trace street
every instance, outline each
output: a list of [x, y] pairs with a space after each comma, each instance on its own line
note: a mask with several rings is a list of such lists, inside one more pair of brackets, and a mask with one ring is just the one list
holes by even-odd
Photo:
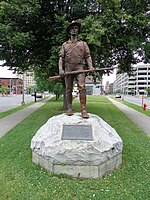
[[[13, 95], [11, 96], [0, 96], [0, 112], [3, 112], [16, 107], [20, 106], [23, 101], [23, 96], [21, 95]], [[24, 100], [25, 104], [28, 103], [33, 102], [35, 100], [33, 96], [25, 94], [24, 96]]]
[[[21, 95], [13, 95], [11, 96], [3, 96], [5, 97], [0, 96], [0, 112], [3, 112], [16, 107], [20, 106], [23, 100], [23, 96]], [[142, 96], [136, 97], [137, 96], [123, 95], [125, 96], [121, 98], [125, 99], [123, 100], [129, 102], [142, 106]], [[27, 103], [34, 102], [35, 100], [34, 96], [29, 95], [25, 94], [24, 99], [25, 104]], [[144, 96], [143, 101], [143, 102], [147, 104], [147, 108], [150, 109], [150, 98], [145, 98]]]
[[[142, 106], [142, 100], [144, 104], [145, 102], [146, 104], [148, 109], [150, 109], [150, 98], [146, 98], [145, 96], [141, 97], [143, 96], [136, 97], [138, 96], [124, 95], [124, 98], [122, 95], [122, 97], [124, 100], [125, 101], [129, 102]], [[143, 101], [142, 99], [143, 97]]]

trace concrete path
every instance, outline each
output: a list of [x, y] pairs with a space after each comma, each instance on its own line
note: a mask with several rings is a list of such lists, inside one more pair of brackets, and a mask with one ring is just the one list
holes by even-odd
[[150, 136], [150, 117], [147, 116], [127, 106], [113, 99], [108, 97], [109, 100], [115, 105], [124, 113], [138, 126], [149, 136]]
[[40, 102], [37, 102], [32, 105], [27, 107], [12, 114], [0, 119], [0, 138], [2, 137], [9, 131], [19, 123], [26, 118], [36, 110], [45, 104], [50, 98], [47, 98]]

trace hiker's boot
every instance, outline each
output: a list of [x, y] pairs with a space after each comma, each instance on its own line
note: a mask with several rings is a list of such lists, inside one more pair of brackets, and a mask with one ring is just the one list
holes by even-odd
[[89, 118], [89, 115], [87, 114], [86, 107], [86, 91], [84, 90], [82, 91], [80, 91], [80, 98], [81, 112], [82, 118]]
[[73, 114], [72, 109], [68, 109], [67, 111], [67, 115], [70, 116], [74, 115]]
[[82, 109], [84, 110], [81, 110], [82, 118], [89, 118], [89, 114], [88, 116], [86, 109]]

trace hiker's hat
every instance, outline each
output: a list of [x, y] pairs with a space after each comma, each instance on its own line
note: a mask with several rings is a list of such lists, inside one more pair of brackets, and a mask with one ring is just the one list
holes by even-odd
[[68, 26], [66, 29], [66, 31], [69, 35], [70, 28], [73, 26], [78, 26], [79, 30], [79, 34], [80, 33], [81, 27], [81, 23], [80, 23], [76, 21], [72, 21]]

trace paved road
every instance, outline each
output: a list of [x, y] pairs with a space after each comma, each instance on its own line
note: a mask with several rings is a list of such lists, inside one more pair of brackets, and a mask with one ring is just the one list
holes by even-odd
[[[16, 107], [20, 106], [22, 101], [23, 101], [23, 99], [22, 95], [14, 95], [10, 96], [3, 96], [5, 97], [0, 96], [0, 112], [3, 112]], [[27, 103], [34, 102], [34, 100], [35, 100], [33, 96], [29, 95], [27, 95], [25, 94], [24, 98], [24, 102]]]
[[[123, 99], [128, 102], [129, 102], [142, 106], [142, 100], [144, 104], [145, 102], [147, 104], [147, 108], [150, 109], [150, 98], [146, 98], [141, 96], [136, 97], [138, 96], [136, 96], [124, 95]], [[142, 99], [143, 97], [143, 101]]]

